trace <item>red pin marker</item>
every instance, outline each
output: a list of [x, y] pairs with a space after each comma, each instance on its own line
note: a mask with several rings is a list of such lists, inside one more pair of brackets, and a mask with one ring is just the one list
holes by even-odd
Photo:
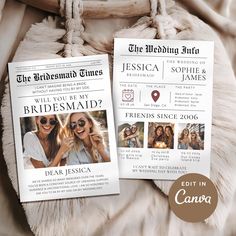
[[152, 98], [154, 101], [155, 102], [159, 99], [160, 95], [160, 92], [156, 90], [153, 90], [151, 94]]

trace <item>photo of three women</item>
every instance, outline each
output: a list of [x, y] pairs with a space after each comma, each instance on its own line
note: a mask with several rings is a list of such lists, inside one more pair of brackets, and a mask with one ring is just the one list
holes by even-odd
[[[23, 144], [24, 150], [23, 154], [24, 158], [25, 168], [35, 168], [54, 167], [68, 165], [74, 165], [104, 162], [109, 162], [110, 160], [109, 152], [105, 144], [103, 132], [101, 130], [101, 125], [93, 118], [89, 112], [76, 112], [68, 115], [65, 119], [65, 125], [63, 126], [61, 121], [57, 115], [46, 115], [34, 117], [34, 120], [36, 128], [35, 130], [26, 132], [23, 137]], [[98, 111], [101, 113], [106, 117], [105, 111]]]

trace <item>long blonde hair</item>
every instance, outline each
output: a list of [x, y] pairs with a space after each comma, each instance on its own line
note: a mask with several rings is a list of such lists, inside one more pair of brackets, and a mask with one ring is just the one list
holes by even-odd
[[199, 142], [200, 142], [200, 138], [197, 132], [196, 131], [192, 131], [190, 134], [190, 135], [194, 134], [195, 135], [195, 139], [194, 140], [191, 136], [191, 143], [192, 141]]
[[[71, 113], [67, 116], [63, 132], [64, 134], [64, 136], [69, 137], [73, 136], [74, 138], [74, 144], [73, 151], [78, 151], [80, 148], [80, 142], [82, 142], [75, 134], [73, 130], [70, 129], [70, 124], [71, 116], [77, 113], [79, 113], [83, 114], [86, 119], [92, 124], [92, 127], [90, 129], [90, 133], [95, 133], [101, 136], [103, 144], [104, 144], [104, 142], [103, 137], [99, 128], [99, 125], [97, 121], [87, 112], [73, 112], [75, 113]], [[98, 162], [99, 153], [97, 151], [94, 147], [93, 144], [91, 150], [93, 162]]]

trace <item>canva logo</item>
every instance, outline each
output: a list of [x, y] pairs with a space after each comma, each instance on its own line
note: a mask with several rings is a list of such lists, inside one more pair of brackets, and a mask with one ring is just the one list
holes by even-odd
[[176, 193], [175, 198], [175, 203], [179, 205], [184, 204], [188, 204], [197, 203], [195, 204], [206, 202], [204, 203], [211, 204], [211, 196], [207, 196], [203, 195], [199, 196], [189, 196], [187, 195], [186, 197], [186, 191], [185, 189], [181, 189]]
[[190, 174], [184, 175], [177, 179], [173, 184], [170, 190], [169, 195], [169, 202], [171, 210], [180, 218], [185, 221], [190, 222], [201, 222], [210, 216], [214, 211], [217, 205], [218, 197], [217, 191], [214, 185], [210, 179], [203, 175], [194, 173]]

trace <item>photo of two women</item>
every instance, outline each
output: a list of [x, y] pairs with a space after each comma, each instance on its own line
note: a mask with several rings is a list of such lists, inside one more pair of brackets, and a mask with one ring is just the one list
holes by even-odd
[[150, 122], [148, 126], [148, 148], [168, 149], [173, 149], [174, 147], [174, 124], [170, 123], [164, 123]]
[[138, 122], [134, 123], [124, 123], [118, 126], [118, 137], [119, 135], [118, 143], [118, 147], [135, 148], [142, 148], [143, 146], [144, 125], [144, 123], [143, 122]]
[[178, 137], [178, 149], [191, 150], [204, 150], [204, 143], [205, 129], [205, 125], [203, 124], [192, 124], [188, 123], [186, 124], [179, 124], [179, 129], [180, 131]]
[[69, 165], [89, 164], [103, 162], [110, 162], [110, 156], [108, 147], [109, 145], [107, 127], [106, 111], [95, 111], [91, 112], [78, 112], [67, 114], [63, 114], [57, 115], [53, 114], [49, 115], [44, 115], [33, 117], [24, 117], [20, 119], [22, 139], [23, 143], [23, 150], [24, 166], [26, 169], [31, 168], [38, 168], [53, 167]]

